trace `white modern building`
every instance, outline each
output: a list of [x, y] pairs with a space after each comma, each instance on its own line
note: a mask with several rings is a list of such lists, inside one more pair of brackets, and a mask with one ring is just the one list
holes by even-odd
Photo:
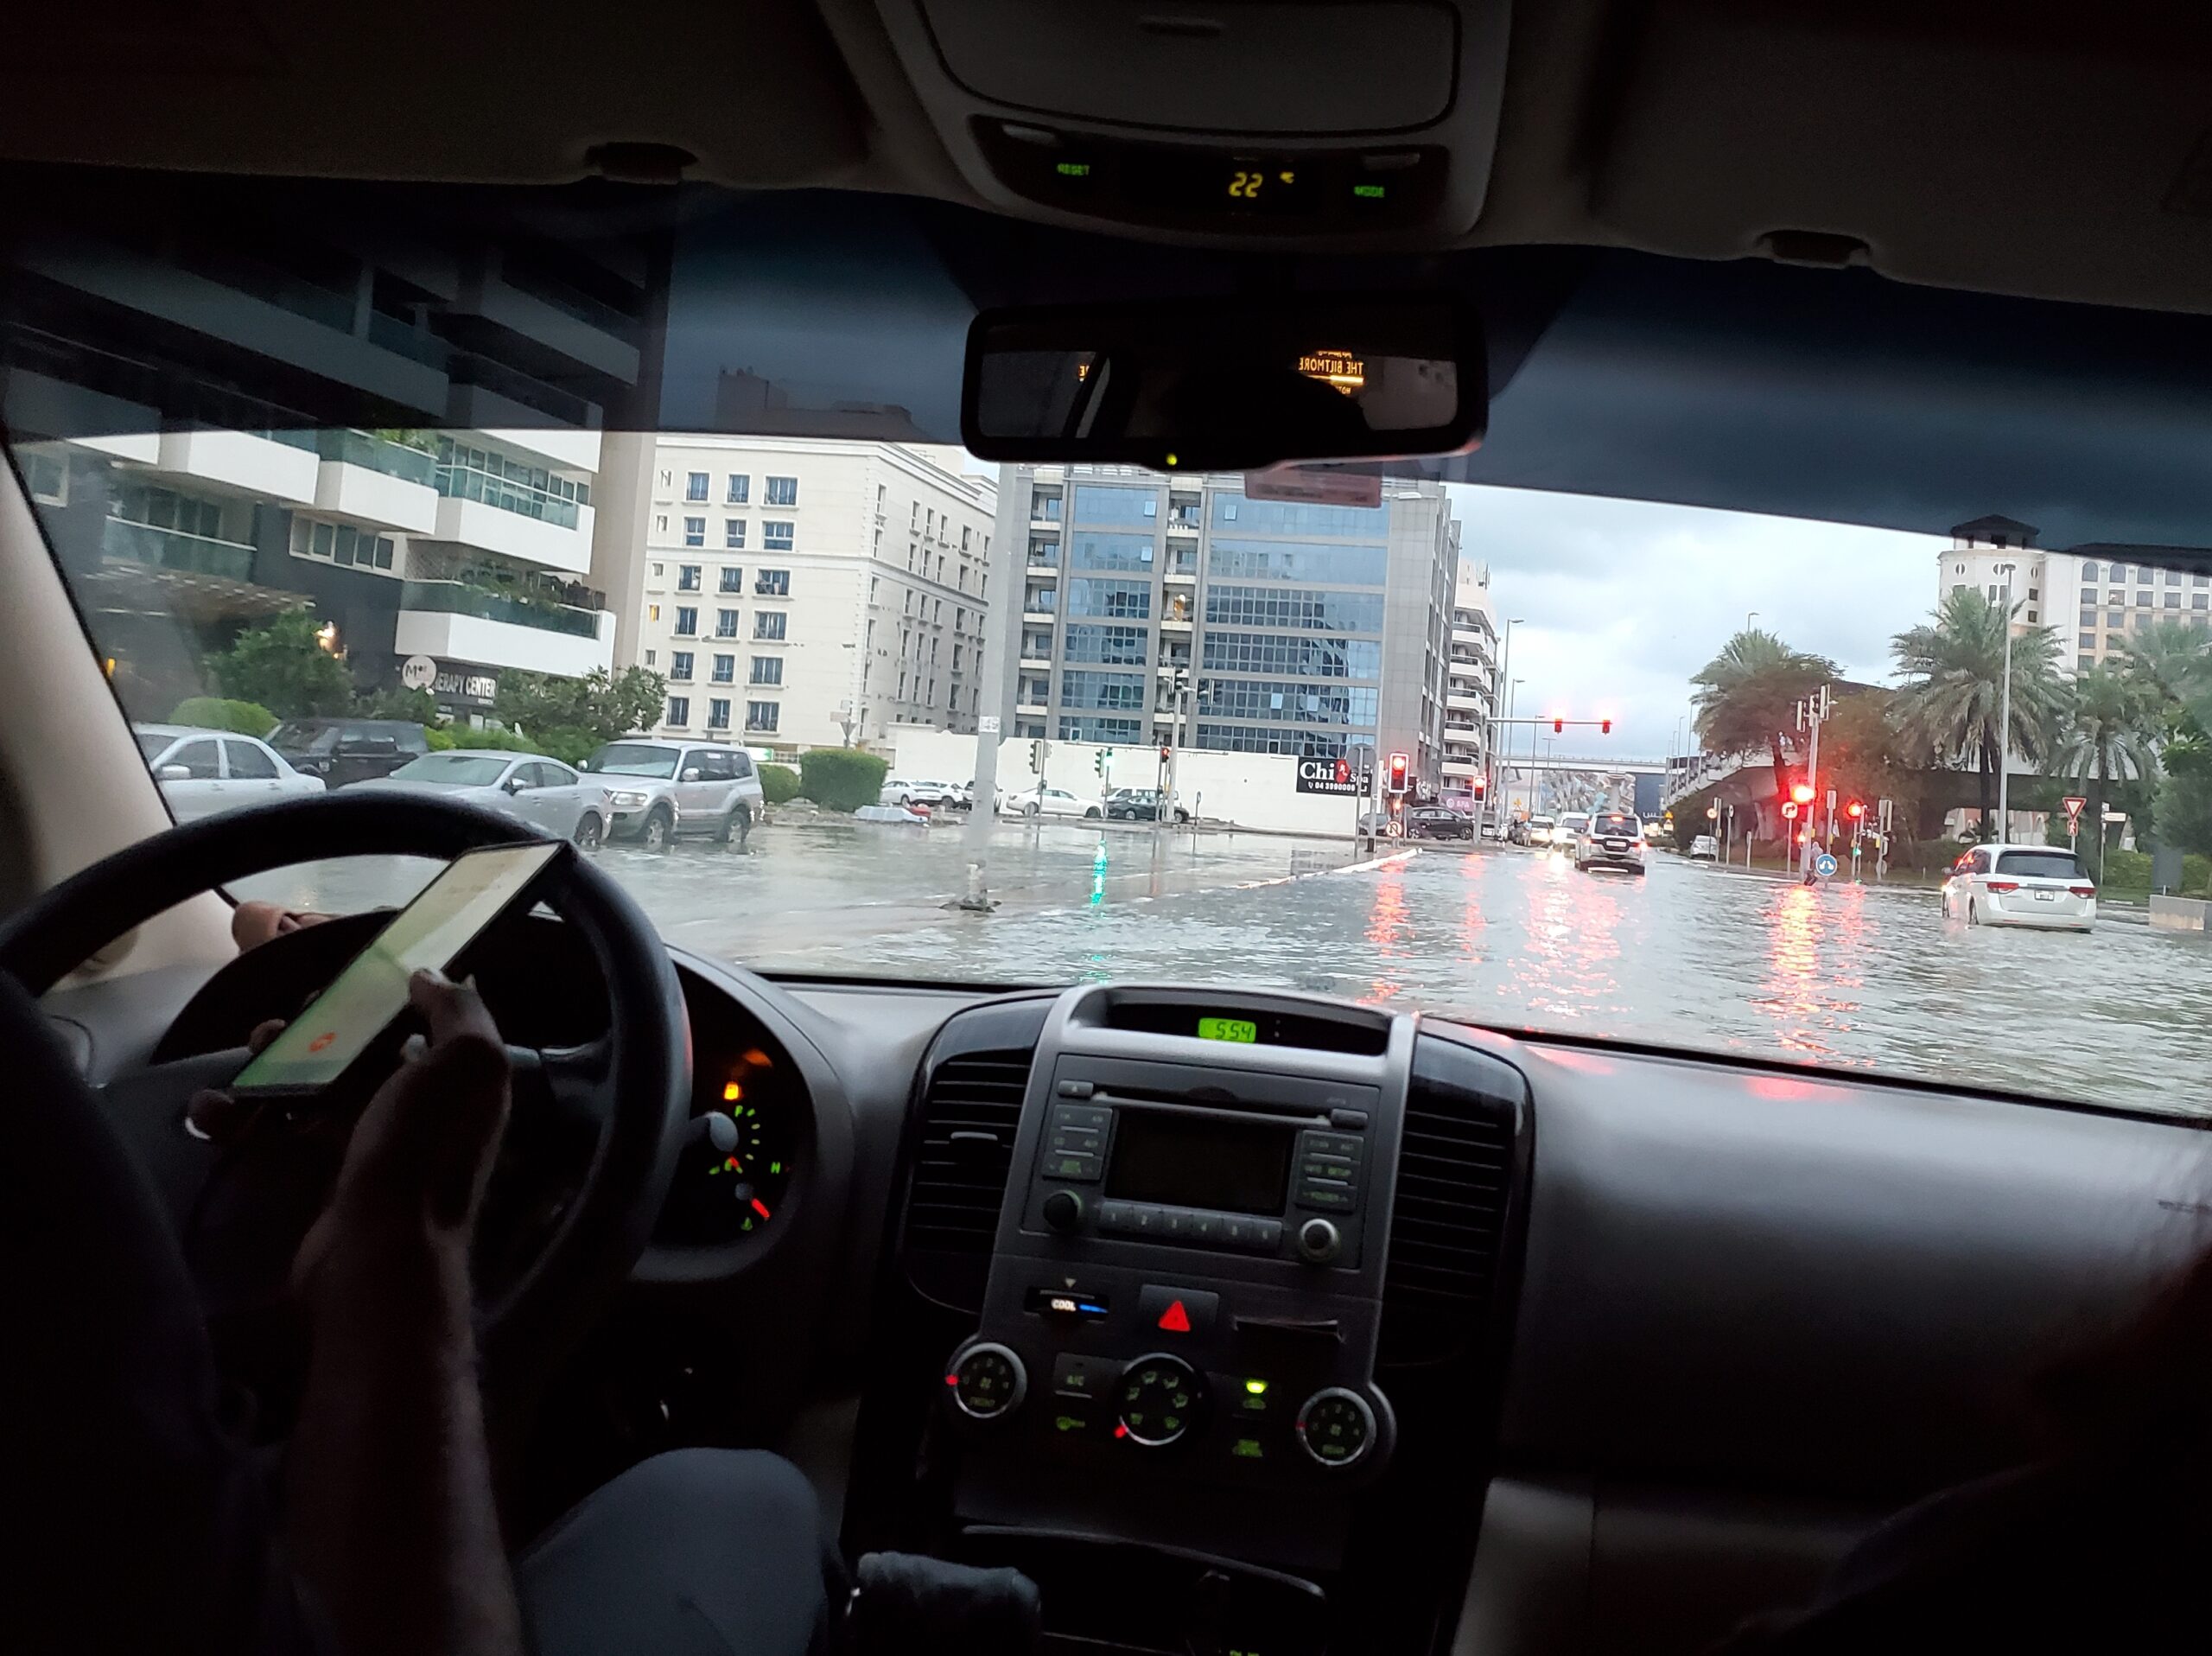
[[1960, 589], [1977, 591], [1992, 602], [1999, 602], [2009, 579], [2018, 609], [2012, 624], [2016, 638], [2039, 626], [2058, 640], [2060, 668], [2069, 675], [2124, 655], [2127, 640], [2166, 620], [2202, 627], [2212, 625], [2212, 577], [2145, 563], [2160, 549], [2088, 544], [2058, 551], [2040, 547], [2036, 526], [2002, 516], [1987, 516], [1954, 526], [1949, 545], [1939, 556], [1938, 600]]
[[880, 745], [893, 723], [974, 732], [982, 702], [982, 661], [996, 487], [991, 476], [966, 471], [960, 450], [875, 441], [666, 435], [658, 439], [641, 494], [643, 529], [626, 569], [604, 545], [597, 570], [619, 596], [635, 589], [636, 626], [625, 627], [618, 653], [668, 680], [661, 733], [712, 734], [789, 753], [815, 746]]
[[1463, 558], [1457, 567], [1444, 720], [1442, 774], [1446, 792], [1471, 792], [1476, 780], [1488, 777], [1494, 719], [1498, 716], [1498, 632], [1487, 565]]

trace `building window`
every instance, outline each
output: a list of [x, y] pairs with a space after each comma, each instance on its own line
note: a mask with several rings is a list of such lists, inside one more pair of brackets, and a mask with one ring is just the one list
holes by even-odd
[[779, 686], [784, 683], [784, 659], [775, 656], [766, 657], [755, 656], [751, 659], [749, 683], [756, 685]]
[[785, 597], [790, 596], [790, 570], [764, 568], [757, 570], [754, 589], [755, 596]]
[[688, 547], [700, 547], [705, 545], [705, 519], [702, 517], [686, 517], [683, 521], [683, 544]]
[[2095, 665], [2095, 658], [2091, 655], [2077, 655], [2077, 671], [2087, 672]]
[[742, 591], [742, 570], [741, 566], [724, 566], [720, 570], [718, 591], [724, 594], [735, 594]]
[[647, 620], [653, 621], [658, 621], [661, 618], [661, 606], [656, 603], [647, 605]]
[[731, 702], [730, 698], [709, 698], [707, 727], [710, 729], [727, 730], [730, 724]]
[[2197, 610], [2205, 610], [2208, 607], [2208, 598], [2212, 596], [2203, 592], [2196, 592], [2191, 596], [2191, 608]]
[[690, 716], [690, 698], [686, 697], [671, 697], [668, 699], [665, 723], [672, 727], [688, 726]]
[[696, 635], [698, 611], [695, 607], [680, 606], [676, 608], [674, 633], [678, 637], [692, 637]]
[[1140, 739], [1142, 725], [1139, 719], [1104, 717], [1064, 717], [1058, 721], [1058, 741], [1134, 744]]
[[734, 654], [718, 653], [713, 657], [712, 683], [727, 685], [733, 683], [734, 678]]
[[743, 549], [746, 545], [747, 519], [725, 519], [725, 547], [731, 549]]
[[754, 637], [760, 640], [782, 640], [786, 638], [788, 615], [781, 611], [756, 611]]
[[747, 701], [746, 729], [751, 732], [771, 733], [779, 730], [779, 704], [770, 701]]
[[769, 475], [765, 479], [764, 505], [789, 506], [797, 505], [798, 496], [798, 481], [796, 477]]
[[732, 608], [718, 608], [715, 632], [716, 638], [734, 638], [738, 635], [739, 611]]
[[2099, 566], [2097, 562], [2088, 561], [2082, 564], [2080, 578], [2085, 582], [2094, 582], [2099, 579]]
[[1145, 524], [1156, 519], [1159, 502], [1153, 490], [1123, 487], [1078, 486], [1075, 490], [1071, 523]]
[[2077, 634], [2077, 647], [2083, 649], [2094, 649], [2096, 642], [2096, 635], [2094, 631]]
[[677, 651], [671, 653], [669, 677], [671, 682], [688, 683], [692, 679], [694, 670], [694, 653], [688, 651]]
[[702, 567], [695, 564], [683, 564], [678, 566], [677, 585], [680, 591], [695, 592], [701, 589]]
[[728, 475], [725, 504], [749, 504], [749, 475], [731, 474]]
[[689, 501], [705, 501], [709, 497], [709, 475], [704, 472], [691, 472], [687, 475], [685, 499]]
[[789, 521], [763, 520], [764, 550], [791, 551], [794, 547], [794, 525]]
[[2164, 607], [2169, 608], [2180, 608], [2182, 594], [2177, 591], [2169, 591], [2164, 594]]
[[644, 664], [649, 667], [656, 665], [657, 653], [654, 649], [648, 648], [644, 653]]
[[2135, 603], [2138, 608], [2148, 608], [2152, 602], [2152, 596], [2148, 590], [2138, 590], [2134, 596]]
[[2164, 571], [2164, 584], [2171, 586], [2177, 586], [2182, 584], [2182, 571], [2170, 568]]

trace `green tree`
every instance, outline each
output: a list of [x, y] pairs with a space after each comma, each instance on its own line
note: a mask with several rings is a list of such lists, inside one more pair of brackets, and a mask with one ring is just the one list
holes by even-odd
[[403, 720], [433, 727], [442, 722], [435, 697], [429, 691], [390, 687], [357, 697], [354, 710], [359, 717], [379, 719]]
[[1707, 666], [1693, 675], [1695, 733], [1706, 751], [1719, 755], [1748, 755], [1765, 749], [1770, 755], [1778, 783], [1783, 771], [1783, 732], [1792, 724], [1794, 704], [1839, 675], [1835, 664], [1822, 657], [1791, 648], [1773, 633], [1748, 628], [1737, 633]]
[[227, 650], [212, 658], [208, 666], [226, 697], [257, 704], [282, 718], [345, 713], [353, 699], [353, 685], [343, 664], [321, 645], [319, 623], [308, 611], [295, 611], [268, 618], [243, 630]]
[[2124, 670], [2100, 665], [2082, 672], [2076, 680], [2069, 723], [2054, 749], [2053, 764], [2062, 775], [2084, 780], [2088, 803], [2084, 813], [2093, 830], [2093, 871], [2101, 874], [2105, 858], [2103, 814], [2112, 782], [2146, 779], [2156, 774], [2158, 761], [2154, 742], [2158, 729], [2150, 703], [2138, 680]]
[[198, 728], [237, 732], [264, 738], [277, 722], [276, 716], [266, 708], [253, 703], [207, 697], [193, 697], [180, 703], [170, 715], [169, 723]]
[[515, 671], [501, 675], [494, 710], [499, 718], [524, 732], [542, 736], [555, 730], [589, 737], [594, 746], [648, 728], [658, 720], [664, 703], [665, 680], [661, 674], [634, 666], [616, 675], [601, 669], [575, 678]]
[[[1976, 589], [1956, 589], [1946, 595], [1929, 623], [1909, 629], [1893, 639], [1892, 653], [1907, 681], [1898, 692], [1898, 729], [1908, 741], [1925, 747], [1939, 764], [1958, 765], [1972, 760], [1978, 774], [1981, 817], [1986, 825], [1993, 816], [1997, 775], [2005, 748], [1999, 729], [2008, 625], [2001, 603], [1989, 602]], [[2011, 749], [2034, 764], [2044, 761], [2065, 724], [2068, 689], [2057, 672], [2058, 641], [2053, 632], [2037, 625], [2011, 641]]]

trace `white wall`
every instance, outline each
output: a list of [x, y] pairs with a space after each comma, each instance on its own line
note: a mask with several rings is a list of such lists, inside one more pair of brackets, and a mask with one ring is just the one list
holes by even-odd
[[[1297, 759], [1286, 755], [1185, 750], [1177, 761], [1177, 799], [1205, 818], [1276, 831], [1346, 835], [1351, 831], [1360, 802], [1347, 796], [1300, 793], [1295, 789]], [[886, 740], [893, 774], [956, 780], [973, 775], [976, 736], [912, 726], [893, 726]], [[1094, 768], [1096, 745], [1054, 741], [1046, 760], [1046, 782], [1086, 798], [1096, 797], [1102, 786]], [[997, 762], [998, 786], [1009, 794], [1033, 786], [1027, 738], [1002, 739]], [[1116, 747], [1112, 786], [1152, 787], [1158, 774], [1156, 748]]]

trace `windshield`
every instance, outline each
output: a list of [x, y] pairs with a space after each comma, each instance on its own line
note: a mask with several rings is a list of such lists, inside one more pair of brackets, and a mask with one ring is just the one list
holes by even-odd
[[512, 762], [500, 758], [452, 754], [434, 754], [410, 761], [391, 773], [392, 780], [437, 783], [454, 786], [487, 787], [496, 784]]
[[664, 780], [674, 776], [677, 753], [673, 749], [645, 744], [617, 743], [601, 747], [590, 755], [583, 767], [591, 773]]
[[[982, 462], [924, 442], [552, 430], [296, 430], [274, 417], [216, 451], [163, 436], [25, 443], [15, 455], [128, 718], [266, 736], [331, 791], [378, 779], [493, 784], [504, 762], [452, 749], [508, 748], [663, 787], [610, 788], [595, 858], [683, 947], [762, 970], [1011, 984], [1111, 978], [1267, 984], [1517, 1026], [1855, 1067], [2160, 1110], [2212, 1110], [2212, 953], [2168, 916], [2212, 895], [2212, 578], [2133, 555], [2037, 546], [2033, 529], [1996, 517], [1932, 534], [1388, 476], [1332, 500], [1277, 498], [1265, 477]], [[1996, 873], [2095, 881], [2094, 915], [2073, 902], [1948, 915], [1942, 887], [1963, 851], [2000, 842]], [[265, 877], [251, 894], [322, 910], [404, 901], [428, 865], [353, 860]], [[1640, 857], [1577, 866], [1575, 830], [1645, 840]], [[1406, 831], [1449, 800], [1476, 819], [1465, 837]], [[2038, 1033], [2031, 1044], [1985, 1037], [2008, 1014]], [[2009, 695], [2012, 751], [2000, 776], [1996, 723]]]
[[142, 756], [150, 762], [177, 739], [175, 736], [138, 732], [136, 738]]

